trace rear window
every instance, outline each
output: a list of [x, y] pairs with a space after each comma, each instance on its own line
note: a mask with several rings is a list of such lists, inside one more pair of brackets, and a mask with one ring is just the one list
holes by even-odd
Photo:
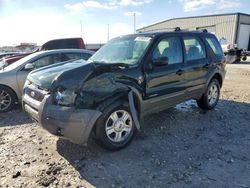
[[69, 40], [65, 40], [64, 47], [67, 48], [79, 48], [79, 45], [77, 40], [67, 39]]
[[218, 41], [214, 38], [206, 38], [206, 40], [213, 51], [214, 54], [217, 55], [223, 56], [223, 52]]

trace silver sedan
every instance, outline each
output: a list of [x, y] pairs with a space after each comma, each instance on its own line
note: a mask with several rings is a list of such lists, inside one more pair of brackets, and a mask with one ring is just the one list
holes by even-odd
[[10, 111], [16, 103], [18, 103], [21, 101], [22, 91], [26, 78], [30, 71], [39, 68], [57, 63], [75, 59], [82, 59], [86, 60], [93, 55], [94, 52], [88, 50], [76, 49], [62, 49], [58, 50], [53, 50], [45, 51], [34, 53], [25, 57], [10, 65], [0, 70], [0, 113]]

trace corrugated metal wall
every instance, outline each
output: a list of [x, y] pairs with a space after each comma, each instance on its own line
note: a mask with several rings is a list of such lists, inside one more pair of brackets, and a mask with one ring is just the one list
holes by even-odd
[[226, 39], [227, 43], [234, 43], [234, 40], [236, 36], [237, 20], [237, 14], [234, 14], [230, 15], [220, 15], [199, 17], [181, 18], [167, 20], [163, 22], [157, 23], [153, 25], [139, 29], [138, 28], [137, 32], [142, 32], [163, 31], [168, 31], [176, 27], [180, 27], [181, 29], [194, 30], [201, 28], [215, 28], [215, 34], [219, 40], [224, 37]]
[[240, 17], [239, 22], [243, 24], [250, 24], [250, 16], [244, 15], [240, 15]]
[[[240, 14], [239, 21], [239, 26], [238, 31], [237, 42], [239, 45], [239, 47], [245, 49], [250, 50], [250, 16], [248, 15], [246, 15]], [[242, 30], [243, 29], [245, 30]]]

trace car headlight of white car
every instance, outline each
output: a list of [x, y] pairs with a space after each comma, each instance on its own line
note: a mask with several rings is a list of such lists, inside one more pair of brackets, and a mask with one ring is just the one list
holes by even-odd
[[70, 106], [74, 104], [77, 94], [76, 96], [75, 91], [67, 89], [63, 90], [58, 90], [54, 95], [54, 99], [56, 103], [56, 104], [66, 106]]

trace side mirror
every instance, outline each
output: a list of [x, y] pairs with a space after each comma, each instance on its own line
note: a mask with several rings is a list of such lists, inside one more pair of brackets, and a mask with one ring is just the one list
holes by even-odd
[[34, 68], [33, 64], [29, 63], [25, 65], [24, 70], [28, 70], [27, 71], [34, 69]]
[[168, 57], [160, 57], [158, 58], [153, 60], [153, 65], [157, 66], [161, 66], [168, 65]]

